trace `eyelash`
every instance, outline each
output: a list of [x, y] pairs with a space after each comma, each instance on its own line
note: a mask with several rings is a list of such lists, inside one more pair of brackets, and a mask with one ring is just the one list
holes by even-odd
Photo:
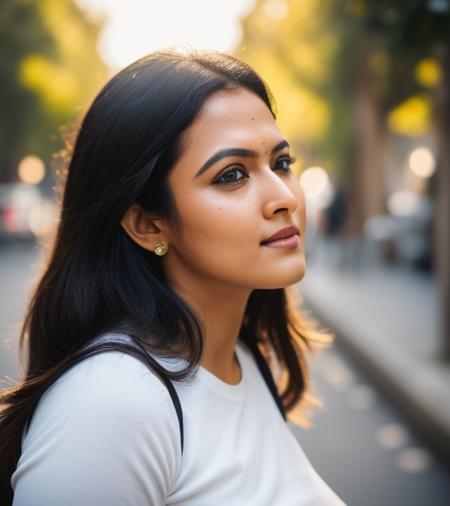
[[[231, 168], [220, 175], [214, 182], [214, 184], [225, 185], [232, 185], [240, 182], [245, 178], [243, 177], [234, 181], [219, 182], [223, 177], [230, 173], [232, 173], [237, 170], [244, 171], [240, 167], [236, 166]], [[277, 164], [281, 162], [287, 162], [288, 164], [287, 169], [281, 169], [282, 171], [287, 173], [291, 171], [290, 167], [296, 160], [296, 158], [291, 156], [284, 156], [277, 159]]]

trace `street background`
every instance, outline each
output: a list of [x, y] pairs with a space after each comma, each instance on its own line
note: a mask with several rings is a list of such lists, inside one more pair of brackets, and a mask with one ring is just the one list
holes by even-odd
[[450, 207], [450, 0], [236, 0], [228, 2], [208, 2], [201, 0], [156, 2], [87, 0], [7, 0], [0, 5], [0, 347], [0, 389], [20, 380], [17, 339], [23, 314], [58, 221], [59, 182], [78, 121], [104, 82], [120, 68], [149, 52], [165, 46], [211, 48], [230, 52], [252, 65], [267, 83], [275, 98], [278, 125], [289, 141], [297, 161], [294, 166], [308, 203], [307, 273], [298, 286], [304, 309], [335, 335], [334, 344], [310, 360], [314, 383], [324, 405], [316, 411], [312, 428], [290, 426], [318, 473], [350, 505], [444, 505], [450, 502], [450, 308], [449, 291]]

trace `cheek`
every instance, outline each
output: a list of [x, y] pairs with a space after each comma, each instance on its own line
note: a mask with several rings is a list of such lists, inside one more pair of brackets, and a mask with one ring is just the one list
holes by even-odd
[[179, 245], [181, 249], [197, 254], [206, 255], [224, 261], [228, 257], [238, 255], [239, 250], [243, 254], [258, 250], [260, 238], [260, 224], [254, 214], [254, 208], [248, 199], [232, 200], [228, 195], [228, 199], [214, 193], [194, 198], [187, 194], [178, 207], [183, 225], [183, 235]]
[[[238, 285], [254, 288], [279, 288], [293, 283], [299, 280], [304, 272], [303, 245], [299, 249], [298, 254], [288, 255], [262, 247], [260, 243], [267, 228], [261, 202], [258, 199], [258, 195], [232, 195], [226, 193], [222, 195], [217, 192], [184, 192], [177, 202], [177, 207], [182, 225], [182, 234], [174, 239], [174, 248], [180, 261], [192, 271], [203, 274]], [[301, 234], [304, 235], [306, 217], [304, 196], [301, 187], [293, 185], [292, 191], [298, 199], [299, 203], [292, 220], [300, 229]]]

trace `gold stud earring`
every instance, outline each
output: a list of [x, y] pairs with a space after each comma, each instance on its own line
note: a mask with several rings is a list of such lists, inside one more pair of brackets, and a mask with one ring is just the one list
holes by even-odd
[[154, 251], [156, 255], [161, 256], [162, 256], [167, 253], [168, 249], [168, 245], [167, 242], [163, 241], [160, 242], [155, 244], [155, 249]]

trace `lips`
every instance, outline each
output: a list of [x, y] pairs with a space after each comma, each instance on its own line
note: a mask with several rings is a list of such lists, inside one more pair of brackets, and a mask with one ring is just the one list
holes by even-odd
[[297, 234], [299, 235], [299, 230], [294, 226], [290, 226], [281, 229], [267, 239], [261, 242], [261, 244], [266, 244], [273, 241], [285, 238], [290, 237]]

